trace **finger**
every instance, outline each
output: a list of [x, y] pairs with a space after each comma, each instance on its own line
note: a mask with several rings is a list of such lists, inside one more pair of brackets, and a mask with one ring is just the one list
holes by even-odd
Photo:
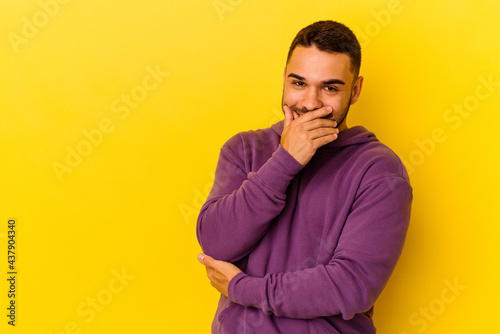
[[310, 111], [305, 114], [300, 118], [302, 122], [306, 122], [314, 119], [323, 117], [328, 115], [332, 113], [334, 109], [330, 106], [326, 106], [315, 110]]
[[329, 108], [332, 108], [332, 111], [326, 115], [325, 116], [321, 116], [321, 118], [328, 119], [332, 119], [332, 121], [334, 116], [333, 113], [333, 107], [327, 106], [327, 109], [326, 109], [328, 112]]
[[317, 149], [322, 146], [331, 142], [335, 141], [338, 137], [338, 135], [336, 134], [329, 134], [317, 138], [313, 140], [313, 145], [315, 149]]
[[336, 139], [337, 136], [339, 131], [335, 128], [319, 128], [309, 132], [309, 138], [313, 140], [327, 136], [332, 136]]
[[337, 124], [336, 123], [336, 122], [330, 119], [321, 118], [318, 118], [311, 120], [302, 124], [302, 128], [307, 131], [309, 131], [320, 128], [327, 128], [336, 129]]
[[294, 115], [293, 115], [291, 110], [290, 109], [287, 105], [283, 105], [283, 109], [285, 117], [284, 122], [284, 127], [287, 127], [294, 119]]

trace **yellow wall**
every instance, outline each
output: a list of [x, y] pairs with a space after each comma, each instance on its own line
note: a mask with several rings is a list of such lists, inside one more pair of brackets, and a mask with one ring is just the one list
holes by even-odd
[[[381, 333], [496, 333], [498, 289], [498, 236], [499, 140], [496, 132], [500, 126], [499, 1], [448, 0], [274, 1], [257, 0], [107, 1], [48, 0], [0, 1], [0, 145], [1, 159], [0, 226], [0, 304], [1, 333], [208, 333], [217, 298], [195, 256], [200, 250], [195, 237], [196, 216], [210, 188], [220, 146], [236, 132], [268, 126], [281, 118], [280, 104], [283, 67], [288, 47], [297, 30], [319, 19], [335, 19], [356, 31], [364, 49], [361, 73], [366, 80], [360, 100], [351, 108], [349, 126], [360, 124], [370, 129], [406, 161], [414, 189], [413, 217], [403, 255], [392, 278], [375, 307], [375, 323]], [[8, 299], [7, 250], [9, 217], [16, 219], [16, 328], [7, 325]]]

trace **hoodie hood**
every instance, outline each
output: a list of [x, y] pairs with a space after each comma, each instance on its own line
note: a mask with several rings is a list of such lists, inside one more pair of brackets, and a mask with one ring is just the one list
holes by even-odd
[[[340, 132], [337, 139], [332, 142], [325, 145], [319, 149], [339, 148], [348, 146], [353, 145], [361, 144], [372, 141], [378, 141], [374, 133], [369, 131], [362, 126], [355, 126]], [[282, 133], [284, 126], [284, 122], [283, 120], [279, 122], [272, 125], [271, 127], [280, 137]]]

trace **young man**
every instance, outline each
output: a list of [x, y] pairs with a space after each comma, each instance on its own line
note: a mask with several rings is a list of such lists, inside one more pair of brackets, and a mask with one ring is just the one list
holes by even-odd
[[221, 150], [213, 188], [199, 215], [196, 234], [204, 252], [198, 258], [206, 267], [211, 284], [222, 293], [212, 327], [212, 333], [364, 333], [376, 333], [372, 318], [374, 303], [389, 279], [401, 252], [409, 223], [412, 191], [406, 171], [399, 158], [370, 132], [361, 126], [347, 127], [346, 118], [350, 105], [356, 102], [361, 92], [363, 77], [358, 76], [361, 62], [360, 46], [352, 31], [340, 23], [321, 20], [301, 30], [290, 46], [285, 72], [282, 103], [285, 118], [269, 128], [237, 134], [226, 142]]

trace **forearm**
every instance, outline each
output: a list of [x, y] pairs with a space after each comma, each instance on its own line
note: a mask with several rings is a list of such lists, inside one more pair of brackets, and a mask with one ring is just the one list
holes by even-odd
[[279, 317], [303, 319], [340, 315], [345, 319], [351, 319], [357, 313], [362, 313], [367, 311], [371, 308], [386, 282], [387, 277], [364, 275], [353, 271], [346, 262], [339, 261], [328, 265], [320, 265], [316, 267], [287, 273], [276, 273], [268, 274], [264, 277], [254, 277], [241, 273], [232, 279], [228, 287], [228, 295], [231, 301], [238, 303], [246, 307], [257, 307], [266, 313], [271, 313]]
[[286, 190], [292, 179], [303, 168], [280, 145], [268, 161], [257, 172], [250, 172], [239, 180], [234, 177], [221, 180], [231, 174], [227, 170], [231, 163], [228, 159], [219, 164], [213, 191], [201, 209], [197, 224], [197, 236], [204, 252], [218, 259], [231, 262], [235, 262], [249, 253], [266, 233], [272, 221], [284, 209], [286, 197]]

